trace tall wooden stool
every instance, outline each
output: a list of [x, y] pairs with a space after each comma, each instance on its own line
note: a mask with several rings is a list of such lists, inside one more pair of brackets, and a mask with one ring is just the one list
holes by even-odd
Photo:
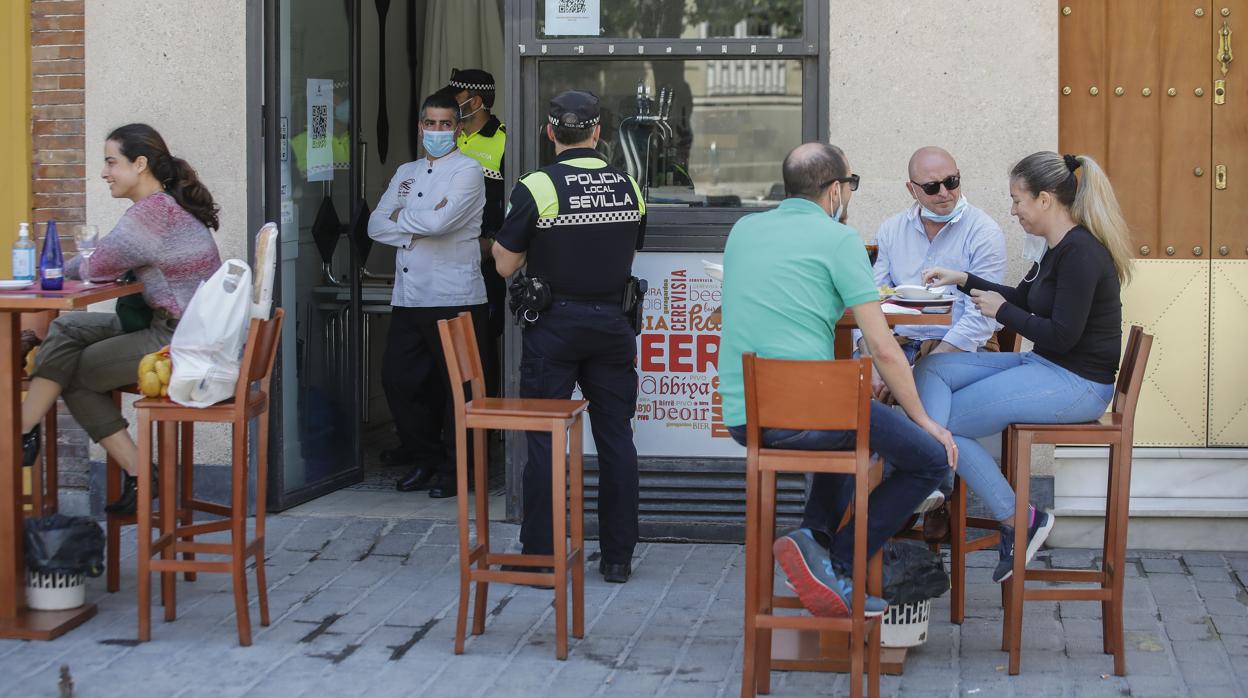
[[[1076, 424], [1011, 424], [1006, 432], [1008, 450], [1002, 453], [1002, 461], [1011, 475], [1016, 494], [1014, 565], [1012, 577], [1004, 583], [1006, 600], [1001, 649], [1009, 651], [1009, 674], [1019, 674], [1020, 665], [1023, 601], [1028, 600], [1092, 600], [1102, 602], [1103, 652], [1114, 655], [1114, 674], [1125, 675], [1125, 646], [1123, 634], [1123, 590], [1129, 509], [1134, 417], [1153, 337], [1137, 326], [1131, 326], [1110, 411], [1095, 422]], [[1100, 570], [1073, 570], [1065, 569], [1027, 570], [1025, 556], [1018, 551], [1026, 551], [1031, 446], [1035, 444], [1069, 444], [1104, 445], [1109, 447], [1108, 478], [1102, 566]], [[1025, 581], [1071, 581], [1100, 584], [1090, 588], [1026, 588]]]
[[[878, 552], [869, 563], [866, 558], [868, 502], [871, 472], [869, 435], [872, 367], [869, 359], [837, 361], [800, 361], [761, 359], [750, 353], [742, 355], [747, 419], [747, 455], [745, 643], [741, 692], [743, 697], [769, 693], [773, 629], [784, 628], [849, 633], [851, 696], [862, 696], [865, 660], [869, 695], [879, 696], [881, 617], [867, 618], [864, 612], [866, 591], [879, 596], [882, 584], [882, 556]], [[853, 513], [863, 524], [854, 528], [854, 541], [852, 614], [849, 618], [830, 618], [801, 615], [773, 615], [774, 608], [802, 609], [796, 596], [777, 596], [774, 592], [775, 564], [771, 545], [775, 537], [776, 475], [781, 472], [853, 475], [855, 479]], [[811, 451], [762, 448], [763, 427], [808, 430], [857, 430], [855, 451]]]
[[[565, 660], [568, 654], [567, 593], [569, 568], [572, 588], [572, 635], [578, 639], [584, 636], [583, 474], [582, 457], [582, 417], [589, 403], [583, 400], [485, 398], [484, 375], [470, 313], [464, 312], [454, 319], [438, 321], [454, 404], [456, 436], [460, 591], [454, 652], [461, 655], [464, 648], [470, 582], [476, 582], [472, 633], [479, 636], [484, 630], [489, 582], [554, 585], [556, 626], [556, 658]], [[550, 432], [552, 440], [553, 555], [501, 554], [490, 551], [485, 433], [488, 429]], [[468, 494], [467, 431], [472, 430], [474, 460], [476, 545], [471, 545]], [[491, 565], [526, 567], [553, 567], [553, 573], [492, 570]], [[470, 383], [471, 401], [465, 402], [463, 384]], [[570, 517], [570, 549], [565, 522]]]
[[[160, 572], [166, 622], [176, 617], [175, 572], [211, 572], [232, 574], [240, 646], [252, 644], [245, 571], [247, 558], [254, 558], [261, 625], [270, 624], [264, 563], [269, 415], [269, 383], [284, 313], [279, 308], [271, 320], [252, 319], [234, 397], [205, 408], [184, 407], [166, 398], [144, 398], [135, 403], [138, 419], [139, 472], [138, 477], [138, 555], [139, 641], [150, 640], [151, 572]], [[160, 536], [152, 540], [153, 519], [151, 494], [152, 428], [160, 430], [160, 481], [162, 502], [171, 503], [177, 495], [176, 440], [178, 424], [188, 422], [215, 422], [232, 424], [232, 497], [229, 506], [191, 499], [187, 502], [192, 510], [228, 517], [217, 521], [177, 525], [175, 518], [176, 506], [161, 505]], [[247, 539], [247, 506], [250, 420], [257, 417], [255, 530], [253, 538]], [[196, 543], [193, 537], [219, 531], [230, 531], [230, 543]], [[225, 556], [227, 560], [176, 559], [183, 552]], [[188, 472], [185, 454], [189, 447], [184, 443], [184, 472]], [[183, 488], [189, 492], [188, 478], [184, 478]]]
[[[179, 427], [177, 435], [180, 439], [178, 450], [180, 454], [179, 463], [180, 486], [176, 517], [180, 525], [190, 525], [193, 521], [194, 510], [191, 506], [194, 462], [193, 423], [184, 421]], [[120, 527], [137, 524], [137, 514], [106, 513], [106, 565], [106, 590], [111, 593], [120, 589]], [[120, 496], [122, 487], [122, 468], [116, 460], [106, 454], [105, 469], [105, 503], [113, 502]], [[141, 395], [137, 384], [116, 389], [112, 393], [113, 402], [120, 409], [122, 396], [126, 394]], [[160, 510], [153, 510], [153, 527], [159, 531], [164, 517]], [[195, 581], [197, 573], [189, 571], [184, 573], [186, 581]], [[158, 453], [162, 447], [160, 439], [164, 438], [163, 433], [158, 436]], [[185, 559], [194, 559], [194, 553], [184, 553]]]

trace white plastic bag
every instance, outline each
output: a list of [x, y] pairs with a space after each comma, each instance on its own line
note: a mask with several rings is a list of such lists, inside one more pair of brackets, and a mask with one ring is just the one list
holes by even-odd
[[232, 396], [239, 376], [241, 359], [252, 312], [252, 283], [250, 267], [242, 260], [232, 259], [226, 261], [194, 294], [175, 330], [171, 343], [171, 352], [173, 367], [168, 393], [172, 400], [185, 406], [206, 407]]

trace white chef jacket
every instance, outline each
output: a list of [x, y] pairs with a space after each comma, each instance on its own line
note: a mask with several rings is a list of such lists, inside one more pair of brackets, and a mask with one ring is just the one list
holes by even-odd
[[[404, 307], [435, 307], [476, 305], [485, 303], [487, 299], [480, 268], [479, 239], [485, 198], [484, 180], [477, 162], [457, 151], [432, 161], [426, 158], [403, 164], [399, 167], [369, 220], [368, 234], [375, 242], [398, 247], [392, 305]], [[397, 222], [389, 220], [394, 211], [402, 208]], [[440, 209], [435, 208], [444, 197], [448, 203]]]

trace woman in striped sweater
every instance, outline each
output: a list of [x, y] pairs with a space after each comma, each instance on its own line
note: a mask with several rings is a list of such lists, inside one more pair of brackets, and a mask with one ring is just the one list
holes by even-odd
[[59, 396], [93, 441], [99, 442], [126, 472], [122, 496], [106, 508], [113, 513], [133, 513], [137, 502], [137, 447], [127, 430], [127, 423], [111, 399], [111, 390], [135, 383], [140, 358], [169, 344], [180, 317], [200, 283], [209, 278], [222, 263], [211, 231], [218, 228], [218, 207], [187, 161], [172, 156], [161, 135], [147, 124], [130, 124], [114, 130], [106, 139], [103, 176], [113, 197], [134, 201], [108, 236], [103, 237], [89, 260], [77, 256], [66, 264], [67, 276], [107, 282], [131, 272], [144, 286], [142, 297], [150, 311], [150, 321], [140, 304], [137, 313], [115, 313], [73, 312], [60, 315], [51, 325], [48, 335], [37, 354], [30, 387], [22, 406], [24, 464], [33, 464], [41, 442], [39, 425]]

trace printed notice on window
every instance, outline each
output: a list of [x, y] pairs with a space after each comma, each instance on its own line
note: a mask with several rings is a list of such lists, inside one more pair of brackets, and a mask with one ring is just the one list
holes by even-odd
[[545, 35], [550, 36], [598, 36], [600, 32], [600, 0], [545, 0]]
[[332, 141], [333, 81], [326, 79], [307, 79], [307, 111], [306, 154], [304, 161], [306, 165], [306, 177], [308, 182], [332, 180], [334, 175], [334, 165]]

